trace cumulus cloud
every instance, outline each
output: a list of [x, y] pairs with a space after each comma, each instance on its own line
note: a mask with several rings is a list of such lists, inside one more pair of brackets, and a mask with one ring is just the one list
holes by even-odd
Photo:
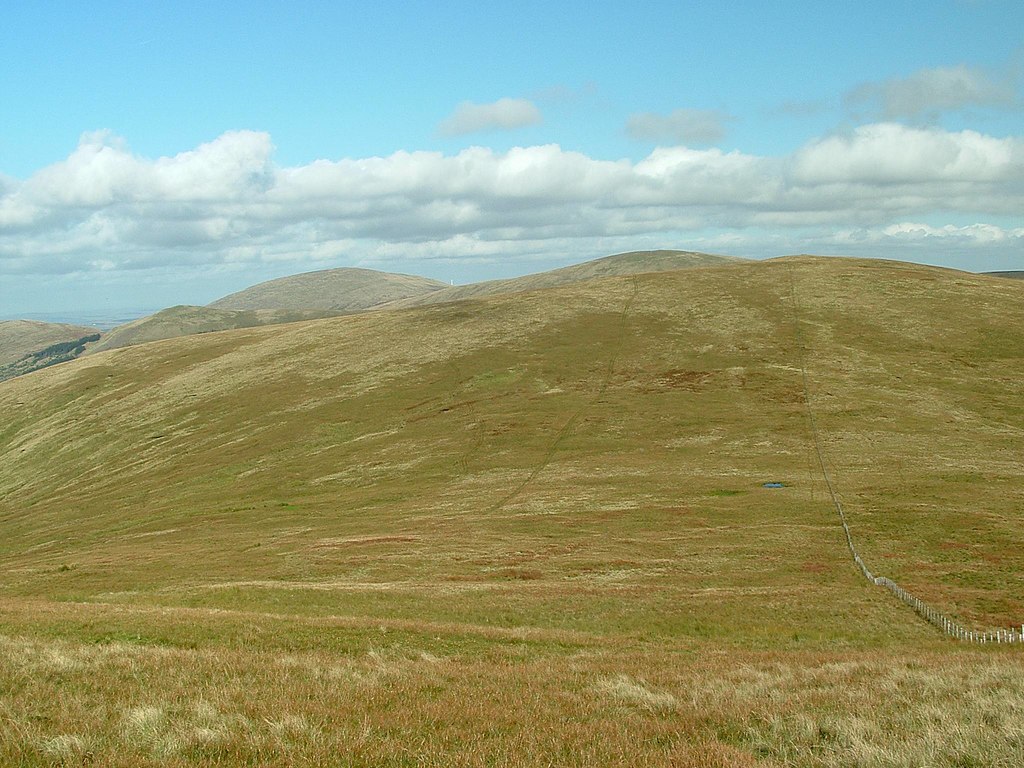
[[724, 137], [726, 123], [734, 118], [723, 111], [717, 110], [677, 109], [666, 115], [651, 113], [640, 113], [632, 115], [627, 121], [626, 132], [631, 138], [642, 141], [665, 142], [676, 144], [707, 144], [715, 142]]
[[991, 137], [969, 130], [954, 133], [938, 129], [915, 128], [892, 123], [861, 126], [849, 134], [832, 136], [812, 142], [795, 154], [793, 168], [794, 178], [806, 183], [928, 184], [945, 182], [967, 184], [1006, 181], [1021, 177], [1024, 172], [1024, 141], [1018, 138], [1004, 139]]
[[[313, 268], [320, 261], [403, 252], [410, 258], [489, 258], [498, 253], [570, 252], [572, 242], [593, 252], [668, 239], [695, 247], [718, 242], [738, 246], [748, 234], [783, 249], [808, 250], [812, 244], [869, 245], [876, 232], [888, 242], [969, 243], [996, 248], [1020, 247], [1020, 231], [1000, 228], [992, 221], [1017, 220], [1024, 207], [1024, 139], [878, 123], [813, 141], [787, 157], [774, 157], [681, 146], [660, 147], [639, 161], [598, 159], [554, 145], [519, 147], [502, 153], [475, 146], [450, 156], [437, 152], [397, 152], [386, 157], [324, 159], [303, 166], [281, 167], [273, 163], [273, 144], [267, 134], [236, 130], [179, 155], [148, 160], [132, 153], [123, 141], [108, 134], [87, 134], [68, 158], [22, 180], [0, 177], [0, 272], [50, 274], [103, 269], [149, 269], [163, 265], [228, 265], [291, 259]], [[978, 223], [971, 228], [945, 229], [943, 219], [962, 221], [968, 216]]]
[[888, 120], [904, 118], [934, 120], [943, 112], [956, 111], [971, 107], [1007, 107], [1021, 104], [1011, 83], [998, 80], [979, 69], [959, 65], [920, 70], [905, 78], [894, 78], [884, 81], [864, 83], [846, 93], [844, 100], [848, 108]]
[[1024, 246], [1024, 227], [1012, 228], [1005, 228], [989, 224], [976, 224], [964, 226], [946, 225], [937, 227], [922, 223], [901, 222], [887, 226], [880, 231], [883, 237], [903, 240], [920, 241], [932, 239], [955, 240], [968, 245], [985, 245], [995, 243], [1015, 242]]
[[466, 101], [458, 105], [453, 113], [440, 123], [437, 130], [440, 135], [449, 137], [496, 130], [510, 130], [541, 123], [542, 119], [540, 111], [533, 102], [526, 99], [502, 98], [492, 103], [480, 104]]

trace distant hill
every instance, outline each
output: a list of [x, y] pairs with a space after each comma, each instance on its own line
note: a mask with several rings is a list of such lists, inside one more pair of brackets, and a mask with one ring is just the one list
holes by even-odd
[[621, 253], [549, 271], [508, 279], [487, 281], [462, 286], [446, 287], [428, 294], [394, 301], [377, 308], [391, 309], [456, 301], [522, 291], [556, 287], [598, 278], [703, 267], [710, 267], [746, 263], [744, 259], [696, 252], [673, 250], [653, 250]]
[[1014, 279], [1024, 279], [1024, 270], [1018, 270], [1014, 271], [999, 271], [985, 272], [986, 275], [1000, 277]]
[[341, 268], [300, 274], [262, 283], [223, 298], [205, 307], [181, 305], [112, 329], [88, 349], [90, 353], [187, 335], [305, 320], [376, 309], [397, 309], [578, 283], [594, 278], [743, 263], [741, 259], [686, 251], [658, 250], [623, 253], [559, 269], [517, 278], [453, 287], [427, 278], [355, 268]]
[[338, 312], [314, 309], [304, 310], [279, 309], [273, 310], [226, 310], [195, 306], [179, 305], [117, 327], [106, 334], [95, 344], [88, 349], [90, 353], [182, 336], [314, 319], [335, 316]]
[[360, 311], [388, 302], [431, 293], [447, 287], [445, 283], [421, 277], [356, 268], [340, 268], [299, 274], [261, 283], [213, 302], [209, 306], [216, 309], [241, 310], [276, 309], [316, 309], [345, 312]]
[[87, 340], [97, 339], [100, 331], [92, 327], [24, 320], [0, 321], [0, 381], [74, 358], [82, 351]]
[[0, 321], [0, 365], [6, 365], [14, 362], [31, 353], [36, 352], [54, 344], [75, 340], [99, 332], [96, 328], [76, 325], [25, 320]]

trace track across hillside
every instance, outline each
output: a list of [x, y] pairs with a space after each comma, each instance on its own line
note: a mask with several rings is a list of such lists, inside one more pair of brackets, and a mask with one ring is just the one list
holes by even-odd
[[512, 490], [487, 509], [488, 513], [499, 511], [516, 498], [549, 466], [560, 445], [572, 431], [579, 420], [595, 402], [605, 394], [615, 371], [615, 367], [625, 342], [625, 332], [628, 315], [639, 293], [639, 284], [636, 277], [632, 277], [633, 288], [620, 313], [618, 339], [608, 358], [607, 369], [600, 385], [589, 401], [572, 413], [553, 438], [541, 460], [534, 466], [529, 475]]

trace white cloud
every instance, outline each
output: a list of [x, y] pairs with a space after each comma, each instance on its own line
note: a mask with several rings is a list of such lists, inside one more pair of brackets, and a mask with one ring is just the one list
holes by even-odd
[[471, 102], [464, 102], [458, 105], [453, 113], [439, 124], [438, 133], [443, 136], [457, 136], [487, 131], [502, 130], [511, 130], [541, 123], [542, 119], [540, 111], [533, 102], [526, 99], [502, 98], [493, 103], [479, 104]]
[[980, 70], [962, 65], [920, 70], [905, 78], [893, 78], [885, 81], [864, 83], [847, 93], [845, 103], [854, 110], [866, 109], [869, 114], [887, 120], [902, 118], [920, 119], [935, 119], [940, 113], [972, 107], [1009, 107], [1020, 102], [1010, 82], [1001, 82]]
[[973, 131], [949, 132], [938, 129], [912, 128], [893, 123], [864, 125], [849, 134], [832, 136], [812, 142], [795, 154], [793, 168], [794, 176], [803, 183], [823, 183], [922, 184], [938, 182], [977, 183], [1007, 181], [1024, 176], [1024, 140], [1017, 138], [1003, 139], [987, 136]]
[[640, 113], [632, 115], [627, 121], [626, 132], [631, 138], [642, 141], [665, 142], [676, 144], [707, 144], [715, 142], [724, 137], [726, 123], [734, 118], [719, 110], [677, 109], [666, 115], [651, 113]]
[[[697, 248], [721, 243], [749, 249], [808, 250], [815, 244], [856, 247], [903, 242], [1020, 249], [1020, 232], [1005, 222], [1019, 221], [1024, 205], [1024, 140], [881, 123], [814, 141], [783, 158], [687, 147], [662, 147], [638, 162], [597, 159], [553, 145], [520, 147], [502, 153], [475, 146], [450, 156], [437, 152], [398, 152], [386, 157], [322, 160], [295, 168], [274, 165], [270, 136], [250, 131], [229, 132], [189, 152], [153, 160], [133, 155], [123, 141], [106, 134], [87, 134], [70, 156], [23, 181], [0, 178], [0, 273], [56, 274], [95, 269], [147, 269], [163, 265], [215, 265], [290, 260], [313, 266], [329, 260], [368, 258], [400, 251], [414, 258], [482, 258], [481, 254], [588, 251], [669, 241]], [[947, 221], [978, 221], [969, 228], [946, 228]]]
[[1024, 246], [1024, 227], [1007, 229], [989, 224], [975, 224], [964, 226], [947, 225], [936, 227], [923, 223], [901, 222], [887, 226], [880, 231], [884, 237], [912, 241], [920, 241], [931, 239], [957, 240], [966, 245], [985, 245], [1010, 241], [1016, 241]]
[[251, 131], [231, 131], [191, 151], [150, 162], [132, 155], [122, 140], [105, 132], [85, 133], [76, 150], [64, 161], [48, 167], [35, 174], [26, 184], [27, 197], [58, 201], [69, 206], [97, 207], [119, 203], [220, 201], [243, 196], [253, 187], [259, 188], [268, 178], [270, 157], [273, 148], [268, 135]]

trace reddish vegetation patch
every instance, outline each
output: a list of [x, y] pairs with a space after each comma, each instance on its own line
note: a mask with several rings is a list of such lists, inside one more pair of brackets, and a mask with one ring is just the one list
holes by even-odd
[[675, 388], [695, 390], [700, 388], [711, 380], [714, 372], [695, 370], [674, 369], [667, 371], [657, 378], [657, 382], [663, 386]]
[[979, 553], [981, 559], [988, 563], [997, 564], [1002, 564], [1004, 561], [1004, 556], [984, 551]]
[[671, 754], [670, 765], [676, 768], [755, 768], [760, 765], [765, 765], [749, 753], [718, 741], [691, 743], [684, 742], [680, 743]]

